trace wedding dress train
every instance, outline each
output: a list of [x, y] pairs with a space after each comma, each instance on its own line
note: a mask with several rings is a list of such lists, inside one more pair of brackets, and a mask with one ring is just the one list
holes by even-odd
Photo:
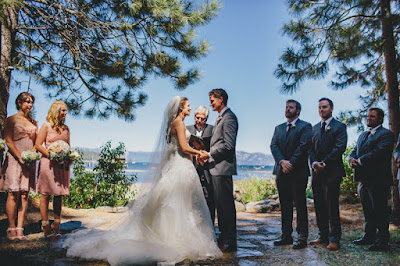
[[[157, 263], [162, 264], [174, 264], [187, 259], [194, 262], [200, 260], [223, 256], [216, 244], [214, 230], [198, 176], [190, 156], [182, 153], [176, 137], [172, 137], [167, 149], [165, 164], [161, 168], [160, 178], [154, 182], [148, 192], [136, 200], [129, 215], [123, 225], [108, 231], [100, 231], [88, 230], [76, 232], [67, 237], [64, 245], [67, 249], [67, 256], [78, 257], [89, 259], [101, 259], [106, 260], [112, 265]], [[191, 134], [186, 131], [187, 140]]]

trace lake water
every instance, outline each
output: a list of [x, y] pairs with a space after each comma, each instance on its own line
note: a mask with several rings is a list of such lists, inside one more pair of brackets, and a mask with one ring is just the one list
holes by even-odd
[[[237, 166], [238, 175], [233, 176], [233, 180], [242, 180], [248, 178], [254, 177], [266, 179], [272, 179], [272, 174], [273, 166], [267, 166], [241, 165]], [[127, 166], [126, 171], [127, 175], [131, 175], [135, 174], [137, 177], [137, 182], [141, 182], [146, 175], [148, 171], [150, 164], [148, 163], [137, 163], [139, 162], [132, 163], [130, 162], [125, 165]], [[86, 169], [93, 169], [94, 165], [91, 163], [85, 163]]]

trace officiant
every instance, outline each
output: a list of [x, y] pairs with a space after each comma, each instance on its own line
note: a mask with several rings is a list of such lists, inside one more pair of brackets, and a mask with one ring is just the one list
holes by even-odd
[[[190, 141], [190, 145], [194, 148], [203, 150], [210, 151], [210, 142], [213, 130], [213, 126], [206, 123], [208, 118], [209, 113], [208, 109], [204, 106], [200, 106], [196, 108], [194, 116], [195, 120], [195, 125], [188, 126], [187, 128], [190, 133], [200, 139], [199, 141], [191, 142]], [[215, 217], [215, 206], [211, 176], [209, 172], [209, 167], [207, 161], [203, 166], [197, 163], [195, 158], [193, 158], [193, 162], [199, 176], [205, 198], [209, 209], [212, 222], [214, 225]]]

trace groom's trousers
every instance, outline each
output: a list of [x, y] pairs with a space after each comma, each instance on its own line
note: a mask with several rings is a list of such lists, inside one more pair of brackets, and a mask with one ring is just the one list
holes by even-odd
[[222, 175], [213, 175], [212, 178], [214, 189], [214, 195], [215, 203], [217, 211], [218, 222], [218, 226], [221, 233], [218, 239], [218, 244], [221, 245], [227, 244], [236, 246], [236, 210], [234, 202], [233, 191], [233, 185], [232, 176]]

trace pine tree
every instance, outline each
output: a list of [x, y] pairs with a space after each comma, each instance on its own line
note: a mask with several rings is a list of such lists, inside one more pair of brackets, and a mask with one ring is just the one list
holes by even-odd
[[[330, 84], [331, 88], [338, 90], [344, 89], [352, 85], [359, 85], [365, 89], [366, 93], [360, 97], [362, 104], [362, 110], [341, 112], [340, 119], [348, 124], [360, 124], [368, 108], [383, 100], [387, 100], [389, 117], [389, 127], [396, 134], [396, 140], [400, 130], [400, 123], [398, 69], [399, 53], [396, 48], [399, 43], [398, 35], [400, 31], [400, 6], [398, 1], [382, 0], [288, 0], [289, 9], [294, 17], [288, 24], [284, 25], [283, 32], [293, 40], [294, 45], [286, 49], [281, 57], [281, 61], [274, 74], [283, 81], [281, 91], [285, 93], [291, 93], [297, 90], [305, 79], [320, 79], [326, 76], [330, 69], [330, 64], [334, 64], [337, 70]], [[393, 190], [394, 214], [400, 219], [400, 203], [398, 190], [396, 185]], [[394, 183], [398, 184], [396, 177], [397, 167], [393, 161], [393, 169]]]
[[145, 104], [147, 96], [141, 89], [149, 77], [162, 77], [171, 79], [177, 89], [181, 90], [199, 79], [199, 71], [195, 68], [182, 69], [182, 61], [193, 62], [205, 56], [208, 50], [207, 42], [195, 39], [195, 28], [206, 24], [217, 15], [220, 4], [215, 1], [151, 0], [0, 0], [1, 45], [0, 55], [0, 129], [7, 115], [7, 105], [12, 72], [25, 73], [48, 90], [48, 97], [64, 100], [74, 114], [84, 113], [88, 117], [108, 118], [112, 113], [128, 121], [135, 120], [134, 109]]

